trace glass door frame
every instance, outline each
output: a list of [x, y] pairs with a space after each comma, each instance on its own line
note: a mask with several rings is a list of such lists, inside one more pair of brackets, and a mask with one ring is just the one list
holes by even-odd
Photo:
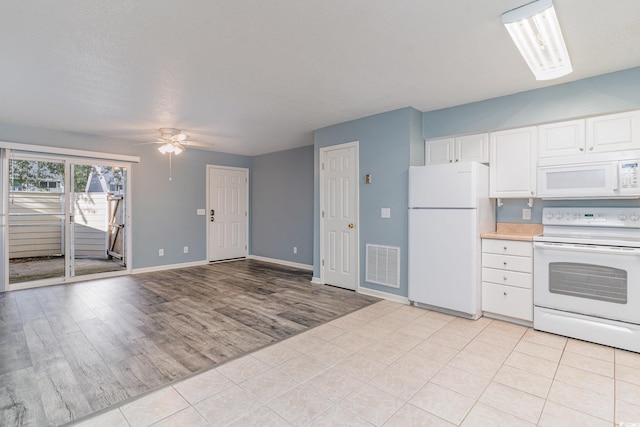
[[[51, 147], [41, 147], [46, 149], [42, 151], [32, 150], [20, 150], [21, 144], [8, 143], [0, 143], [0, 194], [2, 198], [0, 217], [0, 262], [4, 274], [0, 275], [0, 292], [81, 281], [86, 280], [131, 274], [132, 268], [132, 238], [133, 234], [132, 219], [132, 162], [140, 161], [138, 157], [116, 155], [121, 159], [110, 159], [108, 155], [97, 157], [74, 156], [68, 154], [95, 154], [78, 150], [60, 149], [60, 154]], [[21, 159], [59, 162], [64, 164], [64, 195], [65, 199], [64, 208], [65, 270], [64, 277], [50, 278], [12, 284], [9, 283], [9, 195], [10, 191], [9, 174], [9, 163], [11, 155], [11, 150], [15, 150], [13, 155]], [[71, 173], [72, 165], [97, 165], [126, 168], [125, 195], [125, 241], [124, 245], [125, 257], [125, 269], [116, 271], [73, 276], [71, 264], [76, 261], [72, 258], [72, 231], [70, 217], [74, 211], [73, 201], [71, 197], [73, 184]]]

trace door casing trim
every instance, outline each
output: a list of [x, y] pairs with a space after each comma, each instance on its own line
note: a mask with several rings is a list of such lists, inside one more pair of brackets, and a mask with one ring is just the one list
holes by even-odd
[[354, 148], [355, 178], [355, 189], [354, 193], [356, 209], [355, 210], [355, 221], [356, 225], [355, 230], [356, 235], [355, 238], [356, 242], [355, 249], [355, 269], [356, 273], [355, 286], [355, 291], [360, 293], [360, 235], [359, 231], [360, 227], [359, 214], [359, 140], [345, 143], [323, 147], [319, 149], [319, 175], [320, 199], [319, 203], [320, 241], [320, 273], [319, 282], [314, 281], [312, 283], [325, 284], [325, 267], [322, 262], [325, 254], [324, 235], [325, 219], [321, 216], [325, 206], [324, 197], [325, 193], [324, 178], [324, 172], [322, 165], [326, 151], [329, 151], [348, 148]]
[[241, 167], [235, 167], [207, 164], [206, 167], [206, 181], [205, 186], [206, 190], [206, 210], [205, 214], [206, 234], [206, 261], [211, 263], [210, 255], [211, 228], [208, 223], [210, 208], [210, 177], [211, 169], [220, 169], [238, 171], [244, 171], [246, 174], [245, 193], [246, 191], [245, 200], [245, 205], [247, 210], [247, 214], [245, 224], [245, 234], [246, 238], [245, 259], [250, 254], [250, 237], [249, 233], [250, 229], [249, 225], [251, 216], [250, 212], [249, 197], [250, 185], [249, 181], [250, 172], [249, 168]]

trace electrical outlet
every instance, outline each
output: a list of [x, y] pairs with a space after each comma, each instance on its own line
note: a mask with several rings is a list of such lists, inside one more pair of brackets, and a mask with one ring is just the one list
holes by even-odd
[[188, 246], [184, 246], [183, 249], [183, 253], [187, 254], [189, 252], [189, 248]]
[[160, 256], [164, 256], [164, 249], [159, 249], [158, 251], [158, 255]]
[[293, 248], [293, 253], [296, 254], [297, 254], [298, 249], [295, 245]]
[[525, 220], [531, 220], [531, 209], [527, 208], [523, 208], [522, 213], [522, 219]]

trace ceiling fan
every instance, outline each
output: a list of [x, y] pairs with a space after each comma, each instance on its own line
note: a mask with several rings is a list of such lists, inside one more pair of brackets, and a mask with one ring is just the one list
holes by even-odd
[[189, 136], [181, 132], [181, 130], [176, 128], [159, 128], [160, 136], [155, 143], [163, 144], [157, 149], [163, 154], [169, 154], [169, 180], [172, 181], [171, 170], [171, 163], [172, 155], [178, 155], [186, 150], [185, 145], [205, 147], [211, 147], [212, 144], [201, 143], [192, 141], [189, 141]]
[[164, 154], [173, 154], [177, 155], [185, 151], [185, 145], [205, 147], [211, 147], [213, 144], [208, 144], [189, 141], [189, 136], [183, 133], [180, 129], [174, 128], [159, 128], [160, 136], [157, 140], [157, 142], [163, 144], [157, 149]]

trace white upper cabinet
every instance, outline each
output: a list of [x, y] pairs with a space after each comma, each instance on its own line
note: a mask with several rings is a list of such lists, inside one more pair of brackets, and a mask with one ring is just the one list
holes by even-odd
[[489, 133], [483, 133], [481, 134], [477, 134], [461, 136], [455, 138], [455, 152], [454, 161], [474, 161], [482, 163], [489, 163]]
[[449, 163], [453, 161], [454, 149], [454, 139], [452, 136], [451, 138], [447, 138], [431, 140], [425, 142], [425, 164], [427, 165], [432, 164]]
[[537, 135], [537, 126], [528, 127], [495, 132], [490, 133], [490, 197], [497, 198], [530, 198], [535, 196], [536, 186], [536, 165], [538, 140]]
[[632, 111], [624, 113], [614, 114], [583, 119], [547, 124], [538, 126], [539, 134], [539, 157], [548, 157], [597, 153], [640, 149], [640, 111]]
[[425, 142], [425, 164], [448, 163], [470, 161], [476, 161], [482, 163], [489, 163], [489, 136], [487, 132], [481, 134], [477, 134], [431, 140]]
[[585, 119], [576, 120], [547, 124], [538, 126], [539, 140], [539, 149], [538, 153], [539, 157], [548, 157], [581, 154], [585, 152]]
[[590, 118], [586, 119], [586, 152], [605, 152], [629, 150], [636, 150], [640, 149], [640, 111], [632, 111], [623, 113], [614, 114]]

